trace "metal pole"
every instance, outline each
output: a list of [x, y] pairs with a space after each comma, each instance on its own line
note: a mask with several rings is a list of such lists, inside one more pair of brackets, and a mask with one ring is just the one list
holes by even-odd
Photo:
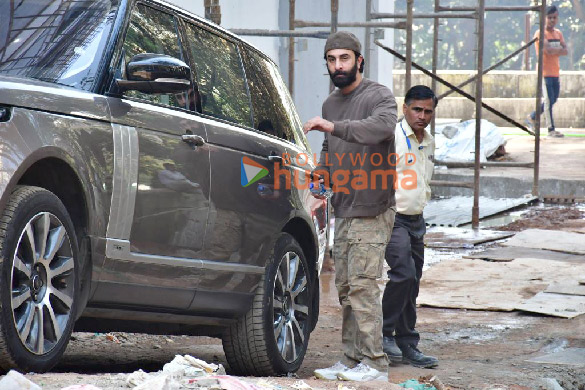
[[485, 0], [479, 0], [477, 24], [477, 69], [476, 92], [476, 120], [475, 143], [475, 156], [474, 179], [474, 198], [472, 212], [472, 229], [479, 229], [479, 203], [480, 177], [479, 173], [480, 167], [481, 128], [482, 106], [481, 102], [482, 100], [483, 75], [482, 71], [483, 67], [484, 24], [485, 8]]
[[329, 31], [315, 31], [283, 30], [277, 30], [255, 29], [230, 29], [228, 30], [234, 33], [234, 34], [252, 36], [258, 36], [281, 37], [302, 37], [323, 39], [327, 39], [330, 33]]
[[[413, 18], [417, 19], [422, 18], [428, 19], [435, 18], [468, 18], [472, 19], [476, 18], [476, 13], [448, 14], [443, 14], [435, 12], [436, 13], [420, 14], [414, 14]], [[372, 13], [371, 16], [372, 19], [405, 19], [407, 16], [407, 14], [378, 13], [377, 13]]]
[[405, 65], [406, 69], [405, 76], [405, 94], [410, 89], [411, 85], [412, 58], [412, 40], [413, 8], [413, 4], [414, 0], [407, 0], [407, 11], [406, 46], [406, 61]]
[[[370, 70], [371, 58], [370, 54], [371, 44], [371, 27], [367, 26], [365, 29], [364, 56], [367, 60], [365, 65], [364, 74], [365, 77], [368, 78], [370, 77]], [[366, 0], [366, 12], [365, 19], [368, 24], [371, 20], [371, 0]]]
[[[338, 22], [338, 11], [339, 7], [338, 4], [338, 0], [331, 0], [331, 34], [337, 32]], [[330, 79], [329, 87], [330, 93], [334, 91], [335, 87], [331, 80]]]
[[[491, 7], [484, 7], [484, 12], [487, 11], [538, 11], [540, 7], [536, 6], [493, 6]], [[459, 7], [455, 6], [451, 7], [445, 6], [441, 6], [439, 10], [440, 11], [475, 11], [475, 8], [471, 7]]]
[[[433, 30], [433, 41], [432, 64], [432, 68], [431, 70], [433, 74], [437, 74], [438, 56], [439, 28], [439, 19], [434, 17]], [[432, 78], [431, 81], [431, 89], [437, 94], [437, 84], [436, 79]], [[435, 136], [435, 116], [434, 114], [431, 123], [431, 132], [432, 136]], [[434, 10], [436, 13], [440, 4], [440, 0], [435, 0]]]
[[542, 89], [543, 77], [542, 79], [543, 65], [543, 55], [544, 45], [540, 43], [544, 42], [544, 36], [546, 8], [546, 0], [542, 0], [540, 7], [539, 24], [538, 58], [537, 73], [537, 86], [535, 108], [536, 115], [535, 122], [535, 139], [534, 162], [534, 170], [532, 196], [539, 196], [539, 182], [540, 138], [540, 128]]
[[[294, 48], [294, 37], [290, 36], [289, 39], [288, 56], [289, 54], [288, 63], [288, 77], [289, 89], [290, 95], [294, 97], [294, 68], [295, 55]], [[294, 20], [295, 16], [295, 0], [289, 0], [289, 30], [294, 30], [295, 28]]]
[[[337, 23], [337, 27], [360, 27], [385, 28], [406, 29], [406, 21], [392, 22], [386, 22], [370, 21], [368, 22], [345, 22]], [[332, 23], [328, 22], [322, 22], [299, 20], [295, 20], [295, 25], [297, 28], [312, 27], [330, 27]]]
[[[527, 47], [524, 52], [524, 62], [523, 67], [525, 71], [531, 70], [530, 69], [530, 49], [531, 48]], [[525, 16], [525, 42], [528, 42], [530, 39], [530, 15], [527, 13]]]

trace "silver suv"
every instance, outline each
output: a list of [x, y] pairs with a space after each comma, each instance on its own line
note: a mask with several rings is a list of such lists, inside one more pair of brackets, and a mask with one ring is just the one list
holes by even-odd
[[319, 275], [326, 242], [327, 222], [326, 201], [312, 198], [305, 175], [314, 168], [295, 108], [275, 64], [258, 50], [227, 31], [181, 9], [156, 0], [0, 0], [0, 368], [40, 372], [52, 369], [64, 352], [72, 331], [122, 331], [221, 336], [229, 368], [233, 374], [270, 375], [292, 372], [299, 368], [318, 317]]

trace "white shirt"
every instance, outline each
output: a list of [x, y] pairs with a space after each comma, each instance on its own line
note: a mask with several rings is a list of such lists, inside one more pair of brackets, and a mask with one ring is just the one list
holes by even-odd
[[[433, 158], [434, 158], [435, 145], [434, 138], [425, 128], [422, 143], [419, 143], [413, 131], [404, 117], [395, 128], [395, 146], [397, 155], [397, 163], [396, 202], [397, 212], [402, 214], [411, 215], [421, 214], [431, 196], [431, 192], [430, 183], [434, 168]], [[406, 138], [407, 136], [411, 144], [409, 149]]]

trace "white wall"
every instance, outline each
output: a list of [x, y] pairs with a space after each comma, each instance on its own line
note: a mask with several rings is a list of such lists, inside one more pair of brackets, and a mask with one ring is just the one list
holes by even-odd
[[[279, 30], [279, 0], [256, 0], [252, 1], [236, 0], [220, 0], [221, 14], [221, 27], [228, 29], [236, 28], [245, 29], [268, 29]], [[247, 36], [242, 36], [243, 39], [257, 47], [270, 57], [278, 64], [279, 60], [280, 38]], [[204, 17], [205, 12], [203, 0], [168, 0], [169, 2], [198, 15]]]

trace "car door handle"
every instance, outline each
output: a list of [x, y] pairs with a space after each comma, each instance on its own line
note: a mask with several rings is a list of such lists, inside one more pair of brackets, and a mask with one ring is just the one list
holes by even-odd
[[182, 136], [182, 141], [183, 141], [194, 146], [201, 146], [206, 143], [202, 136], [190, 134], [185, 134], [183, 135]]
[[283, 159], [281, 155], [278, 155], [275, 151], [271, 152], [269, 156], [267, 156], [268, 160], [272, 162], [278, 162], [282, 163]]

